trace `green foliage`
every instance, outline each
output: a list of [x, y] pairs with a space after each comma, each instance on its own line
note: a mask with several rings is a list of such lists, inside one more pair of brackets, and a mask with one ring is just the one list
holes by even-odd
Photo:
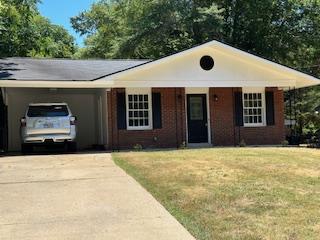
[[140, 144], [136, 144], [133, 146], [133, 150], [136, 151], [142, 151], [143, 150], [143, 146]]
[[0, 57], [20, 56], [21, 57], [29, 56], [38, 57], [70, 57], [75, 53], [74, 39], [65, 29], [60, 26], [54, 25], [49, 22], [49, 20], [40, 15], [37, 9], [38, 0], [0, 0]]
[[239, 147], [246, 147], [246, 143], [244, 139], [242, 139], [239, 144]]
[[[320, 139], [320, 87], [316, 86], [317, 87], [312, 87], [288, 92], [287, 95], [286, 106], [287, 104], [286, 112], [287, 118], [295, 119], [296, 123], [293, 127], [293, 135], [299, 137], [302, 142], [306, 141], [304, 140], [319, 141]], [[290, 105], [290, 97], [291, 99], [291, 108]]]
[[90, 10], [82, 13], [77, 16], [72, 18], [71, 22], [76, 31], [87, 36], [84, 56], [108, 58], [157, 58], [168, 55], [212, 39], [217, 38], [221, 34], [223, 19], [220, 14], [223, 10], [219, 9], [215, 4], [211, 3], [205, 4], [184, 0], [160, 1], [121, 0], [117, 1], [100, 1], [93, 5]]

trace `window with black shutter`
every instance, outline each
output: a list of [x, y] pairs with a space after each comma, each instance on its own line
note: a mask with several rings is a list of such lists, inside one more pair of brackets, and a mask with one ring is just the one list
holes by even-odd
[[243, 112], [243, 125], [246, 127], [261, 127], [266, 125], [266, 114], [265, 93], [265, 89], [263, 88], [243, 88], [242, 90]]
[[150, 88], [143, 88], [139, 89], [130, 88], [126, 89], [127, 112], [127, 130], [148, 130], [152, 129], [153, 124], [152, 119], [152, 97]]

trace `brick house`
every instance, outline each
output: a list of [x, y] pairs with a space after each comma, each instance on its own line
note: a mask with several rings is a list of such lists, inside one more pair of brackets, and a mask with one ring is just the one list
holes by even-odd
[[284, 114], [284, 90], [299, 88], [320, 84], [319, 79], [253, 55], [216, 41], [213, 41], [155, 61], [139, 60], [51, 60], [12, 58], [0, 59], [0, 85], [2, 94], [2, 125], [4, 140], [10, 150], [19, 150], [19, 119], [30, 102], [67, 102], [78, 119], [79, 147], [84, 149], [94, 145], [102, 145], [109, 149], [129, 149], [138, 143], [146, 148], [165, 148], [178, 147], [182, 144], [193, 145], [231, 146], [238, 145], [241, 140], [250, 145], [272, 145], [279, 144], [285, 139]]

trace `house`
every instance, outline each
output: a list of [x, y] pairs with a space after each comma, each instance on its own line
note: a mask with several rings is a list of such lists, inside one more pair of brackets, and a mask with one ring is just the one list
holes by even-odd
[[138, 143], [145, 147], [178, 147], [184, 143], [190, 145], [237, 146], [242, 139], [249, 145], [281, 144], [285, 137], [284, 114], [284, 90], [305, 87], [320, 84], [318, 79], [295, 70], [247, 53], [217, 41], [213, 41], [155, 61], [141, 60], [70, 60], [15, 58], [0, 59], [0, 82], [2, 101], [2, 132], [6, 134], [5, 141], [9, 150], [20, 150], [19, 121], [29, 103], [34, 102], [67, 102], [78, 119], [78, 147], [85, 149], [95, 144], [102, 145], [109, 149], [118, 149], [131, 148]]

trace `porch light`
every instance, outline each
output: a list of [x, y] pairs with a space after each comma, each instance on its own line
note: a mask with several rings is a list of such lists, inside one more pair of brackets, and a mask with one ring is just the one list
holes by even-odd
[[217, 95], [215, 93], [213, 97], [213, 98], [215, 102], [218, 102], [219, 99]]

